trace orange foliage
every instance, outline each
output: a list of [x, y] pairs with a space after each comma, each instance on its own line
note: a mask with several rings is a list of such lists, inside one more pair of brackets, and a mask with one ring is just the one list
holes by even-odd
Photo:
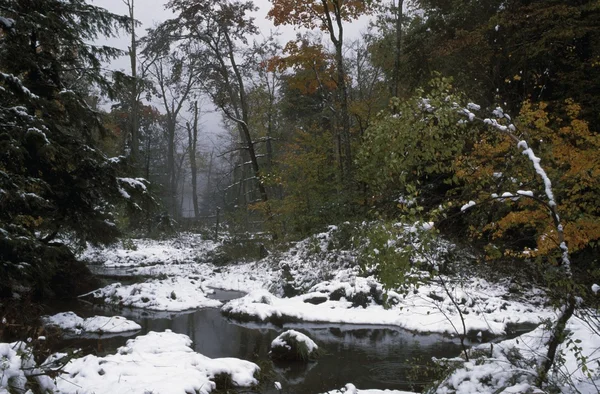
[[311, 43], [307, 40], [303, 39], [289, 41], [284, 48], [284, 53], [288, 56], [282, 57], [276, 56], [267, 61], [267, 70], [282, 72], [288, 68], [292, 68], [296, 73], [288, 80], [291, 87], [298, 90], [303, 94], [313, 94], [320, 89], [331, 91], [335, 90], [336, 86], [336, 81], [335, 66], [331, 55], [327, 53], [322, 45]]
[[[349, 22], [356, 19], [362, 15], [371, 13], [374, 10], [373, 5], [374, 1], [362, 0], [271, 0], [273, 6], [268, 14], [268, 18], [273, 20], [275, 26], [284, 25], [294, 25], [310, 29], [319, 28], [323, 30], [327, 30], [327, 18], [328, 14], [339, 14], [342, 20]], [[336, 18], [330, 15], [331, 19]]]
[[[541, 160], [541, 164], [550, 177], [564, 228], [565, 237], [571, 251], [577, 252], [600, 240], [600, 153], [600, 136], [590, 131], [587, 123], [579, 118], [581, 107], [571, 100], [566, 100], [563, 107], [551, 111], [546, 103], [533, 104], [529, 102], [524, 103], [518, 121], [520, 131], [528, 133], [525, 137]], [[471, 199], [474, 195], [480, 200], [488, 199], [491, 193], [515, 192], [519, 189], [534, 191], [534, 195], [545, 201], [544, 188], [527, 158], [519, 153], [506, 135], [485, 135], [475, 142], [472, 150], [456, 159], [457, 176], [468, 188]], [[493, 239], [501, 239], [514, 230], [528, 233], [533, 230], [536, 235], [536, 249], [526, 251], [528, 256], [545, 256], [558, 252], [558, 240], [554, 225], [546, 207], [531, 199], [522, 197], [517, 201], [506, 200], [511, 209], [498, 209], [493, 212], [494, 220], [481, 228], [471, 227], [472, 234], [480, 236], [482, 231]], [[517, 252], [506, 249], [503, 254], [513, 255]]]

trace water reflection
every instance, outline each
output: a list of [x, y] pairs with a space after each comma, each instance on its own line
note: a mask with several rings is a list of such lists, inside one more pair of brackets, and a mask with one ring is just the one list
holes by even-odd
[[[426, 382], [424, 376], [414, 375], [414, 367], [430, 360], [432, 356], [439, 357], [455, 357], [461, 352], [458, 343], [438, 335], [417, 335], [394, 327], [378, 326], [363, 326], [343, 324], [288, 324], [283, 327], [278, 327], [268, 324], [244, 323], [232, 321], [222, 316], [218, 309], [204, 309], [188, 313], [178, 314], [130, 309], [114, 310], [79, 304], [65, 309], [66, 305], [59, 309], [74, 311], [82, 316], [118, 314], [140, 323], [142, 330], [135, 335], [141, 335], [151, 331], [163, 331], [167, 329], [188, 335], [193, 341], [195, 350], [209, 357], [234, 357], [254, 361], [273, 369], [275, 380], [280, 381], [284, 387], [284, 392], [297, 393], [316, 393], [341, 387], [350, 381], [359, 387], [369, 388], [409, 390], [416, 380], [418, 389]], [[268, 358], [269, 344], [278, 335], [289, 327], [305, 333], [319, 344], [324, 353], [317, 361], [307, 365], [291, 364], [272, 365]], [[88, 353], [109, 354], [127, 342], [127, 336], [95, 339], [71, 339], [63, 341], [61, 346], [79, 347]], [[220, 291], [213, 296], [222, 299], [238, 298], [242, 293]], [[271, 384], [260, 391], [266, 393], [278, 393]]]

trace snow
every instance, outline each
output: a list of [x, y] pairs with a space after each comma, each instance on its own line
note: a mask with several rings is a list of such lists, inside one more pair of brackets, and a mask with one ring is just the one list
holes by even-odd
[[166, 311], [182, 311], [204, 307], [220, 307], [221, 301], [207, 298], [206, 295], [215, 291], [205, 287], [201, 280], [181, 277], [173, 277], [165, 279], [156, 279], [131, 285], [124, 286], [119, 283], [112, 284], [91, 293], [94, 298], [99, 299], [108, 304], [114, 304], [151, 310]]
[[145, 182], [148, 182], [143, 178], [126, 178], [120, 177], [116, 179], [122, 183], [128, 184], [131, 188], [137, 188], [145, 192], [147, 189]]
[[347, 383], [345, 387], [338, 390], [333, 390], [323, 394], [342, 394], [340, 393], [349, 394], [417, 394], [415, 393], [406, 391], [392, 390], [361, 389], [356, 388], [355, 384]]
[[50, 144], [50, 142], [47, 137], [45, 133], [39, 129], [35, 127], [32, 127], [28, 128], [28, 133], [36, 134], [42, 137], [46, 145]]
[[[404, 328], [415, 332], [457, 334], [455, 327], [463, 328], [453, 300], [457, 302], [464, 318], [469, 337], [484, 337], [483, 333], [504, 335], [509, 323], [538, 323], [545, 319], [556, 319], [555, 311], [545, 305], [547, 298], [542, 291], [532, 287], [519, 293], [509, 292], [510, 282], [491, 283], [471, 273], [460, 280], [446, 276], [430, 278], [426, 272], [413, 271], [411, 275], [421, 280], [419, 284], [406, 290], [387, 291], [387, 305], [383, 305], [383, 285], [357, 267], [357, 251], [337, 249], [339, 227], [331, 226], [327, 231], [297, 243], [285, 252], [273, 253], [263, 260], [218, 266], [210, 262], [218, 255], [222, 243], [203, 239], [200, 235], [184, 233], [174, 240], [133, 239], [128, 249], [118, 246], [106, 249], [87, 248], [82, 257], [99, 269], [118, 269], [128, 275], [142, 275], [152, 278], [145, 282], [126, 286], [117, 283], [98, 290], [92, 294], [108, 303], [160, 311], [180, 311], [204, 307], [220, 307], [221, 303], [206, 297], [212, 287], [249, 292], [246, 296], [229, 302], [221, 307], [225, 314], [257, 321], [290, 321], [388, 325]], [[81, 379], [85, 389], [79, 393], [130, 392], [143, 392], [143, 382], [155, 383], [151, 364], [171, 366], [158, 359], [131, 356], [129, 343], [124, 351], [104, 358], [90, 357], [71, 373], [76, 376], [65, 376], [67, 381]], [[533, 383], [526, 375], [514, 377], [515, 369], [508, 368], [505, 356], [503, 362], [494, 364], [492, 357], [484, 363], [462, 363], [445, 383], [448, 392], [464, 393], [493, 392], [507, 382], [506, 393], [527, 389]], [[209, 363], [187, 361], [194, 353], [177, 344], [179, 340], [173, 340], [176, 344], [159, 349], [158, 353], [181, 352], [174, 375], [188, 368], [192, 371], [173, 384], [173, 392], [195, 391], [208, 392], [213, 386], [209, 383], [201, 389], [195, 388], [210, 377], [210, 370], [194, 367], [200, 365], [216, 365], [213, 360]], [[412, 238], [432, 223], [409, 225], [397, 224]], [[344, 389], [330, 392], [369, 393], [405, 393], [399, 391], [359, 390], [349, 383]], [[387, 245], [376, 247], [380, 254], [387, 248], [398, 248], [402, 240], [392, 238]], [[520, 190], [514, 194], [507, 192], [501, 195], [505, 198], [517, 198], [521, 195], [533, 195], [532, 191]], [[126, 386], [116, 385], [118, 368], [122, 368]], [[143, 366], [150, 364], [149, 371], [132, 371], [138, 359]], [[485, 383], [492, 373], [495, 390], [487, 391]], [[572, 327], [574, 335], [583, 335], [582, 328]], [[448, 287], [449, 296], [438, 278], [443, 278]], [[99, 383], [108, 375], [108, 389]], [[569, 371], [576, 371], [577, 365], [565, 364]], [[156, 377], [157, 384], [162, 384], [160, 378], [161, 368]], [[500, 347], [493, 344], [494, 353]]]
[[309, 353], [311, 353], [318, 348], [317, 344], [306, 335], [295, 330], [288, 330], [276, 337], [271, 343], [271, 348], [280, 347], [291, 349], [291, 346], [286, 342], [286, 338], [292, 338], [299, 343], [304, 343]]
[[[543, 324], [534, 330], [513, 339], [493, 344], [481, 345], [471, 351], [471, 355], [484, 354], [469, 362], [459, 361], [458, 366], [444, 381], [437, 390], [438, 394], [458, 393], [463, 394], [487, 394], [498, 393], [499, 388], [503, 388], [502, 393], [521, 393], [533, 388], [539, 362], [545, 357], [547, 350], [547, 343], [550, 333]], [[558, 348], [564, 361], [557, 361], [558, 370], [550, 372], [549, 381], [557, 386], [558, 392], [569, 393], [597, 393], [597, 386], [600, 382], [600, 366], [594, 361], [600, 349], [600, 338], [589, 323], [579, 318], [571, 318], [566, 326], [570, 337]], [[588, 360], [584, 369], [582, 363], [582, 356]], [[586, 368], [588, 368], [591, 379], [587, 376]]]
[[66, 312], [42, 317], [44, 324], [58, 327], [64, 330], [75, 334], [96, 333], [119, 333], [135, 331], [142, 329], [140, 325], [132, 321], [120, 316], [104, 317], [106, 316], [96, 316], [84, 319], [71, 312]]
[[[195, 263], [206, 259], [208, 255], [218, 247], [219, 243], [203, 239], [199, 234], [182, 233], [175, 239], [162, 240], [142, 239], [134, 239], [132, 248], [125, 248], [115, 245], [108, 248], [97, 248], [90, 245], [82, 254], [80, 258], [88, 263], [112, 268], [121, 267], [144, 267], [158, 265], [165, 267], [187, 263]], [[140, 275], [145, 273], [138, 272], [134, 275]]]
[[274, 386], [276, 390], [282, 390], [282, 386], [281, 383], [276, 381], [275, 383], [274, 381]]
[[[26, 389], [27, 378], [35, 380], [41, 392], [55, 392], [55, 385], [50, 377], [42, 373], [42, 369], [39, 368], [35, 361], [32, 348], [24, 342], [21, 341], [12, 343], [0, 343], [0, 394], [18, 392], [25, 393]], [[26, 392], [31, 393], [31, 390]]]
[[[310, 292], [292, 298], [280, 298], [264, 290], [253, 291], [244, 297], [230, 301], [221, 308], [224, 313], [235, 317], [248, 318], [260, 321], [278, 321], [278, 320], [359, 324], [376, 324], [397, 326], [411, 331], [456, 334], [454, 327], [461, 327], [460, 317], [455, 307], [441, 285], [436, 283], [423, 284], [403, 295], [390, 291], [387, 296], [396, 304], [385, 307], [377, 303], [372, 299], [368, 299], [365, 307], [358, 307], [351, 300], [358, 293], [369, 295], [372, 288], [382, 287], [372, 277], [366, 278], [357, 277], [350, 282], [336, 280], [316, 285]], [[497, 335], [505, 334], [508, 323], [539, 323], [541, 319], [553, 316], [551, 310], [540, 306], [542, 295], [533, 293], [527, 298], [520, 300], [508, 300], [508, 291], [505, 286], [493, 284], [482, 279], [472, 278], [461, 286], [452, 286], [451, 291], [452, 297], [460, 304], [468, 331], [482, 331]], [[327, 299], [316, 306], [307, 301], [318, 297]], [[332, 299], [332, 293], [341, 291], [343, 295], [338, 301]], [[532, 304], [537, 297], [537, 305]]]
[[15, 22], [13, 19], [0, 16], [0, 25], [2, 25], [5, 29], [9, 29], [13, 27], [15, 23]]
[[600, 291], [600, 286], [597, 284], [593, 284], [591, 288], [595, 295], [596, 294]]
[[541, 159], [536, 156], [535, 155], [532, 149], [528, 147], [526, 141], [520, 141], [517, 146], [522, 149], [522, 153], [528, 157], [532, 163], [535, 170], [542, 179], [544, 184], [545, 190], [546, 195], [548, 199], [548, 204], [552, 207], [556, 205], [553, 194], [551, 182], [546, 173], [540, 165]]
[[463, 212], [468, 209], [476, 205], [477, 204], [473, 201], [469, 201], [468, 203], [463, 205], [460, 210]]
[[467, 104], [467, 108], [472, 111], [479, 111], [481, 108], [481, 106], [477, 104], [471, 102]]
[[515, 193], [518, 195], [533, 197], [534, 197], [534, 195], [533, 191], [529, 191], [519, 190]]
[[[20, 79], [12, 74], [8, 74], [0, 72], [0, 79], [4, 79], [9, 81], [20, 89], [22, 93], [33, 99], [38, 99], [39, 97], [31, 92], [28, 88], [25, 87]], [[10, 19], [6, 18], [5, 21], [9, 21], [13, 19]], [[27, 116], [30, 116], [26, 113], [24, 114]]]
[[122, 196], [123, 197], [126, 199], [130, 199], [131, 197], [123, 188], [119, 186], [118, 188], [119, 192]]
[[[453, 325], [460, 326], [460, 318], [450, 299], [436, 280], [411, 289], [405, 294], [392, 291], [388, 292], [389, 308], [382, 306], [383, 286], [372, 276], [364, 277], [356, 263], [356, 252], [330, 248], [331, 244], [336, 242], [335, 233], [340, 229], [332, 225], [329, 230], [299, 242], [287, 251], [261, 260], [218, 267], [209, 262], [221, 244], [185, 232], [176, 240], [132, 240], [134, 246], [127, 250], [115, 246], [108, 249], [90, 248], [83, 253], [84, 260], [97, 263], [103, 262], [103, 269], [126, 268], [120, 271], [130, 275], [144, 275], [153, 278], [145, 282], [127, 286], [114, 284], [95, 291], [93, 295], [107, 303], [159, 311], [180, 311], [204, 307], [218, 307], [222, 304], [205, 296], [215, 288], [248, 292], [245, 297], [231, 301], [221, 308], [224, 312], [260, 321], [282, 319], [316, 322], [367, 324], [388, 324], [419, 332], [455, 333]], [[535, 323], [552, 315], [550, 309], [543, 307], [544, 299], [543, 293], [532, 290], [528, 297], [516, 298], [509, 293], [507, 284], [494, 284], [473, 276], [459, 284], [446, 277], [454, 297], [458, 299], [465, 316], [468, 330], [481, 331], [502, 335], [509, 323]], [[323, 303], [315, 305], [307, 301], [324, 299]], [[396, 240], [386, 247], [396, 248]], [[287, 294], [285, 288], [293, 289], [293, 293]], [[282, 299], [283, 294], [296, 296]], [[405, 228], [419, 227], [423, 224], [416, 224]], [[429, 274], [416, 272], [417, 277]], [[451, 246], [437, 245], [443, 249]]]
[[223, 373], [229, 374], [236, 386], [247, 387], [258, 383], [254, 376], [260, 368], [254, 363], [234, 358], [220, 358], [212, 359], [191, 350], [192, 342], [189, 337], [166, 330], [164, 333], [152, 332], [128, 341], [126, 345], [118, 349], [116, 354], [100, 357], [89, 355], [79, 359], [72, 360], [63, 368], [64, 372], [57, 380], [58, 388], [65, 394], [143, 394], [147, 393], [176, 394], [196, 393], [207, 394], [216, 388], [214, 377]]

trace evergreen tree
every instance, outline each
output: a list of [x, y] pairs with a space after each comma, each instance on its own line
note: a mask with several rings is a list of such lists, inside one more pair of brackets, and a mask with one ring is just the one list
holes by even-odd
[[141, 181], [117, 177], [118, 167], [124, 163], [117, 159], [109, 159], [92, 145], [94, 138], [103, 133], [99, 114], [86, 103], [86, 94], [94, 86], [108, 92], [109, 86], [101, 70], [101, 63], [120, 54], [117, 49], [89, 44], [102, 35], [113, 35], [117, 30], [128, 26], [128, 18], [118, 16], [82, 0], [6, 0], [0, 6], [0, 286], [0, 297], [30, 290], [37, 296], [58, 295], [72, 295], [85, 287], [84, 268], [77, 263], [72, 253], [59, 239], [70, 239], [78, 241], [110, 242], [118, 233], [113, 212], [115, 202], [124, 197], [130, 201], [130, 208], [137, 209], [130, 197], [136, 192], [145, 193], [145, 184]]

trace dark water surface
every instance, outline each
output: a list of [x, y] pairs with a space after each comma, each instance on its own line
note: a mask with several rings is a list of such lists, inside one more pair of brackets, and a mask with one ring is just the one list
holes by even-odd
[[[284, 393], [319, 393], [341, 387], [350, 382], [361, 388], [393, 389], [406, 390], [422, 388], [427, 381], [426, 377], [415, 374], [416, 366], [429, 361], [433, 357], [455, 357], [461, 352], [458, 342], [439, 335], [424, 335], [414, 334], [394, 327], [339, 324], [287, 324], [282, 327], [265, 324], [235, 322], [222, 316], [218, 309], [207, 308], [187, 313], [172, 313], [145, 311], [137, 309], [117, 309], [94, 306], [83, 302], [74, 304], [56, 305], [50, 313], [71, 310], [84, 317], [96, 315], [121, 315], [137, 322], [142, 326], [142, 330], [131, 334], [130, 338], [152, 331], [163, 331], [167, 329], [188, 335], [193, 341], [195, 350], [209, 357], [235, 357], [256, 362], [265, 370], [271, 370], [267, 384], [257, 392], [266, 393], [279, 393], [274, 388], [272, 381], [281, 381]], [[324, 353], [317, 361], [307, 364], [273, 365], [268, 356], [269, 347], [272, 340], [283, 331], [292, 328], [303, 332], [315, 341]], [[124, 345], [128, 338], [123, 336], [66, 339], [60, 343], [61, 350], [67, 347], [83, 348], [85, 352], [99, 354], [114, 353], [117, 348]], [[225, 300], [241, 297], [244, 293], [217, 290], [213, 298]]]

